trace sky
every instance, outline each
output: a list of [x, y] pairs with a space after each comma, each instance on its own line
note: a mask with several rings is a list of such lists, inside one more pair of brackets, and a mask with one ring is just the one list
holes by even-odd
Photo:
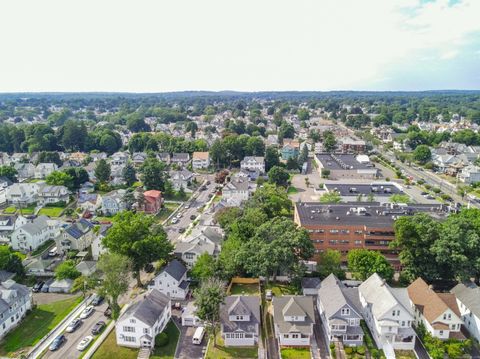
[[285, 90], [401, 90], [480, 89], [480, 0], [169, 0], [2, 0], [0, 6], [0, 92], [73, 91], [158, 92], [192, 90], [280, 91]]

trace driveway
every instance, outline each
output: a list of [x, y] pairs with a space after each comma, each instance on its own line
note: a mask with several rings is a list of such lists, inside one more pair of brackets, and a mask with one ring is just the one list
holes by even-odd
[[79, 358], [82, 353], [75, 348], [83, 338], [88, 335], [92, 335], [91, 332], [92, 327], [100, 320], [106, 323], [108, 322], [108, 318], [103, 315], [103, 313], [108, 306], [105, 301], [102, 305], [95, 307], [95, 312], [86, 319], [84, 319], [82, 324], [75, 332], [71, 333], [65, 333], [66, 338], [66, 342], [62, 345], [60, 349], [54, 352], [48, 351], [44, 357], [44, 358], [69, 359], [74, 359]]
[[323, 359], [330, 358], [330, 352], [329, 347], [327, 341], [327, 337], [323, 327], [319, 313], [316, 305], [314, 305], [315, 322], [314, 329], [314, 335], [320, 356]]
[[180, 336], [175, 355], [175, 359], [199, 359], [203, 358], [203, 349], [207, 347], [207, 335], [205, 335], [201, 344], [202, 345], [195, 345], [191, 342], [196, 329], [196, 327], [182, 327], [181, 324], [180, 314], [177, 310], [172, 316], [172, 318], [180, 329]]

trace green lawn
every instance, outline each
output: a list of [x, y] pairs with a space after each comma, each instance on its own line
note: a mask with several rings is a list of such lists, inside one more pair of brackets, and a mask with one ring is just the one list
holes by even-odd
[[309, 349], [305, 348], [283, 348], [285, 349], [281, 349], [281, 353], [282, 359], [309, 359], [311, 358], [311, 354]]
[[258, 351], [257, 347], [225, 347], [223, 340], [220, 333], [217, 333], [217, 347], [214, 347], [213, 338], [209, 341], [208, 349], [206, 354], [205, 359], [224, 359], [247, 358], [251, 359], [258, 358]]
[[125, 347], [117, 346], [116, 341], [115, 328], [109, 334], [105, 340], [95, 352], [92, 358], [95, 359], [107, 359], [111, 358], [120, 359], [136, 359], [139, 351], [138, 349], [127, 348]]
[[395, 350], [395, 354], [396, 358], [401, 359], [412, 359], [416, 358], [416, 357], [413, 351], [407, 350]]
[[113, 224], [115, 221], [115, 216], [108, 217], [104, 216], [97, 216], [93, 219], [98, 221], [101, 222], [111, 222]]
[[169, 340], [166, 346], [158, 348], [155, 348], [153, 353], [149, 358], [156, 359], [173, 359], [175, 355], [176, 348], [180, 333], [176, 325], [171, 320], [167, 325], [164, 331], [168, 336]]
[[26, 207], [23, 207], [18, 210], [24, 215], [30, 215], [34, 214], [35, 208], [35, 206], [30, 206]]
[[159, 221], [162, 222], [168, 218], [179, 205], [180, 204], [174, 203], [165, 203], [164, 206], [156, 216]]
[[56, 242], [52, 239], [49, 239], [41, 245], [31, 253], [32, 256], [35, 256], [42, 253], [48, 248], [54, 244]]
[[38, 213], [38, 215], [45, 215], [51, 217], [59, 217], [63, 211], [65, 209], [62, 207], [43, 207]]
[[35, 344], [59, 323], [75, 307], [82, 301], [81, 295], [63, 300], [47, 304], [43, 304], [38, 306], [24, 319], [20, 325], [6, 336], [0, 346], [0, 355], [12, 357], [17, 357], [19, 353], [15, 353], [21, 349], [24, 351]]
[[289, 188], [288, 186], [287, 194], [293, 194], [298, 193], [298, 189], [296, 187], [292, 186], [290, 186]]
[[298, 294], [297, 289], [287, 284], [273, 283], [270, 282], [266, 287], [266, 289], [268, 289], [272, 290], [273, 295], [277, 296], [288, 295], [293, 295]]
[[230, 292], [231, 295], [259, 295], [259, 288], [258, 284], [243, 284], [233, 283]]
[[3, 211], [4, 214], [12, 214], [16, 213], [17, 210], [15, 206], [10, 206], [6, 208]]

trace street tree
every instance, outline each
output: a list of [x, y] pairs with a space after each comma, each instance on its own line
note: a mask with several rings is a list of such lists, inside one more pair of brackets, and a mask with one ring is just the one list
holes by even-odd
[[273, 166], [268, 172], [268, 174], [269, 182], [275, 184], [279, 186], [284, 186], [284, 187], [288, 185], [289, 175], [289, 174], [285, 169], [285, 168], [278, 166]]

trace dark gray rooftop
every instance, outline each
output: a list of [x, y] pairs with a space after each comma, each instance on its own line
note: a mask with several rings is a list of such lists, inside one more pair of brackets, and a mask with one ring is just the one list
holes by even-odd
[[[257, 296], [229, 296], [225, 298], [225, 303], [221, 305], [220, 312], [220, 319], [223, 332], [233, 332], [238, 330], [250, 333], [256, 332], [260, 322], [260, 298]], [[229, 315], [250, 315], [250, 321], [229, 321]]]
[[124, 312], [119, 320], [132, 316], [151, 326], [153, 326], [160, 316], [170, 301], [169, 297], [155, 289], [154, 289], [142, 300], [137, 302], [132, 305]]
[[446, 214], [446, 207], [441, 205], [419, 204], [410, 204], [406, 206], [393, 205], [389, 203], [381, 204], [377, 202], [353, 202], [333, 204], [324, 204], [313, 202], [307, 203], [294, 203], [300, 219], [301, 225], [312, 226], [324, 225], [357, 226], [362, 225], [379, 228], [391, 228], [397, 216], [412, 215], [418, 212], [424, 212], [441, 216]]
[[162, 272], [166, 272], [167, 273], [177, 280], [177, 281], [180, 280], [187, 271], [187, 269], [181, 262], [176, 259], [174, 259], [164, 268]]
[[340, 196], [344, 197], [351, 196], [358, 196], [359, 194], [366, 195], [372, 194], [376, 196], [390, 196], [394, 194], [399, 194], [404, 193], [395, 186], [391, 184], [346, 184], [330, 183], [324, 185], [330, 193], [334, 191], [338, 192]]

